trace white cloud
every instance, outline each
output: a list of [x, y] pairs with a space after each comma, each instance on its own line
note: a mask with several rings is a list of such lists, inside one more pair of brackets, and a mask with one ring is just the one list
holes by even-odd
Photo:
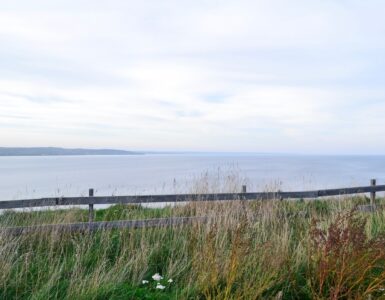
[[385, 5], [377, 1], [291, 1], [270, 1], [161, 1], [137, 2], [131, 1], [93, 2], [87, 1], [59, 2], [57, 6], [48, 1], [38, 1], [32, 5], [27, 1], [0, 4], [0, 43], [5, 46], [0, 50], [0, 136], [4, 145], [45, 145], [153, 149], [296, 152], [344, 152], [367, 153], [385, 151], [383, 116], [385, 112], [384, 64], [384, 40], [385, 22], [380, 14]]

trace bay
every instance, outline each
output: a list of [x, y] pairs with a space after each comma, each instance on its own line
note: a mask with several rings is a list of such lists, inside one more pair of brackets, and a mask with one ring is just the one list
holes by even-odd
[[361, 185], [368, 185], [371, 178], [376, 178], [379, 184], [385, 184], [385, 156], [334, 156], [243, 154], [158, 154], [115, 156], [52, 156], [30, 157], [0, 157], [0, 201], [55, 196], [86, 196], [89, 188], [94, 188], [97, 195], [127, 195], [150, 194], [185, 193], [197, 191], [218, 192], [234, 191], [246, 183], [248, 191], [262, 191], [279, 188], [284, 191], [347, 187]]

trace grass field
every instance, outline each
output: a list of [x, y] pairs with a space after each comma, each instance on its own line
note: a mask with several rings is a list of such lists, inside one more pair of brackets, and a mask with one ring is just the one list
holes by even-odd
[[[361, 299], [385, 297], [385, 212], [363, 213], [353, 212], [356, 206], [367, 202], [366, 198], [346, 198], [311, 201], [288, 201], [208, 203], [191, 203], [184, 206], [155, 209], [118, 205], [96, 211], [96, 221], [107, 220], [139, 219], [178, 216], [211, 216], [210, 222], [192, 224], [169, 228], [156, 228], [124, 230], [107, 230], [91, 233], [37, 232], [33, 234], [14, 236], [0, 234], [0, 299]], [[85, 210], [72, 208], [68, 210], [46, 211], [6, 212], [0, 216], [0, 226], [16, 226], [86, 221], [89, 213]], [[151, 277], [158, 272], [163, 278], [157, 281]]]

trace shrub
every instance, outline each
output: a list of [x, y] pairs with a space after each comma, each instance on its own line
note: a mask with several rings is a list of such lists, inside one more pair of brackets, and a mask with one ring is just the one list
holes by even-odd
[[368, 239], [365, 232], [365, 228], [366, 220], [353, 212], [343, 214], [338, 214], [334, 222], [333, 221], [327, 229], [320, 229], [320, 221], [313, 221], [311, 229], [311, 238], [309, 258], [309, 270], [308, 279], [314, 299], [324, 298], [337, 299], [355, 299], [381, 295], [385, 282], [385, 238], [383, 235], [372, 239]]

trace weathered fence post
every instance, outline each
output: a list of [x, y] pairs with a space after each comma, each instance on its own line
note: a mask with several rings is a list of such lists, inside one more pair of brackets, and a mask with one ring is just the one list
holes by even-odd
[[[89, 222], [93, 222], [94, 220], [94, 206], [93, 204], [89, 204]], [[94, 189], [90, 188], [89, 191], [89, 197], [93, 197], [94, 195]]]
[[[244, 196], [241, 196], [241, 206], [244, 212], [246, 209], [246, 200]], [[247, 187], [246, 185], [242, 185], [242, 194], [245, 194], [247, 191]]]
[[[370, 194], [370, 205], [373, 206], [375, 205], [376, 196], [376, 192], [375, 191], [371, 191]], [[370, 184], [371, 187], [375, 187], [376, 185], [376, 179], [371, 179]]]

